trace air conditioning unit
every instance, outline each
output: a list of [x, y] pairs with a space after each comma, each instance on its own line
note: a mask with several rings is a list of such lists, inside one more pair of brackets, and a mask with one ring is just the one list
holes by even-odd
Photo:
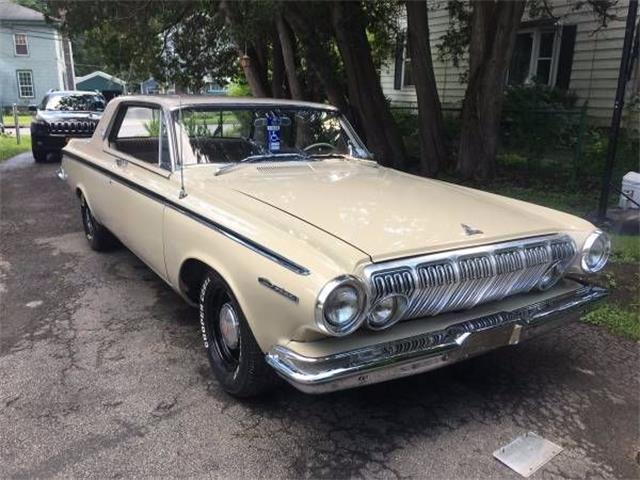
[[[640, 173], [631, 171], [623, 176], [621, 191], [625, 194], [620, 196], [619, 203], [619, 207], [623, 209], [635, 208], [636, 209], [640, 208], [637, 204], [640, 204]], [[634, 200], [632, 202], [628, 199]]]

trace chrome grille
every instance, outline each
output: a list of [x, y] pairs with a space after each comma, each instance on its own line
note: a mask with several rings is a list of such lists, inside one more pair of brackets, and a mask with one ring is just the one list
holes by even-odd
[[49, 128], [51, 133], [62, 134], [66, 134], [87, 135], [92, 134], [95, 129], [97, 122], [89, 120], [74, 120], [70, 121], [62, 121], [50, 123]]
[[553, 235], [460, 250], [380, 265], [371, 265], [365, 269], [365, 275], [370, 285], [373, 302], [389, 294], [403, 294], [409, 299], [409, 305], [404, 315], [404, 319], [435, 315], [444, 312], [468, 309], [479, 304], [502, 299], [508, 296], [529, 291], [535, 287], [550, 266], [559, 262], [559, 266], [563, 271], [570, 265], [576, 253], [576, 246], [570, 237], [563, 235]]

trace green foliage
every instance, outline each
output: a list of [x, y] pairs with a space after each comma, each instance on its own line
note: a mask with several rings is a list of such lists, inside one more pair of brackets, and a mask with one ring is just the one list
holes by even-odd
[[611, 261], [618, 263], [631, 263], [640, 264], [640, 237], [627, 235], [612, 235], [612, 254]]
[[[592, 127], [587, 133], [585, 141], [584, 153], [580, 167], [580, 173], [584, 176], [598, 177], [602, 175], [608, 148], [608, 130], [604, 128]], [[616, 160], [614, 166], [613, 184], [618, 186], [623, 175], [629, 171], [637, 171], [638, 166], [639, 150], [639, 145], [637, 134], [632, 130], [628, 128], [623, 128], [620, 132], [616, 154]]]
[[0, 134], [0, 161], [6, 160], [16, 155], [29, 151], [31, 148], [31, 138], [27, 135], [23, 135], [21, 138], [21, 143], [18, 145], [15, 137], [4, 134]]
[[557, 149], [559, 147], [574, 148], [582, 114], [580, 109], [575, 108], [576, 97], [573, 93], [541, 85], [530, 85], [509, 87], [506, 91], [505, 95], [503, 121], [503, 140], [505, 147], [516, 149], [531, 162], [541, 159], [550, 147]]
[[584, 316], [583, 320], [594, 325], [605, 327], [610, 332], [630, 339], [636, 341], [640, 341], [640, 313], [638, 308], [638, 304], [631, 305], [631, 308], [624, 308], [616, 304], [606, 304]]
[[249, 86], [243, 78], [242, 80], [234, 81], [228, 84], [228, 88], [227, 92], [228, 96], [237, 97], [242, 97], [251, 96], [251, 91]]
[[156, 119], [152, 120], [150, 120], [144, 123], [144, 127], [146, 131], [150, 137], [158, 137], [160, 133], [160, 121]]

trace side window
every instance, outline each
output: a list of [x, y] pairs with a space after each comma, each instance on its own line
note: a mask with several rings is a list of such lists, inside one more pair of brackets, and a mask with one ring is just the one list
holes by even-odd
[[153, 164], [170, 171], [171, 165], [168, 135], [166, 124], [160, 108], [154, 107], [128, 106], [124, 112], [121, 122], [117, 130], [110, 138], [111, 147], [118, 151], [128, 154], [146, 163]]

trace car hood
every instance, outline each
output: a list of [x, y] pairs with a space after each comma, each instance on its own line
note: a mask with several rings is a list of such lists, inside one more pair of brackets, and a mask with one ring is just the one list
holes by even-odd
[[476, 190], [411, 175], [363, 161], [326, 161], [310, 163], [274, 163], [245, 166], [211, 179], [217, 179], [233, 190], [264, 203], [314, 226], [362, 251], [377, 261], [537, 235], [584, 228], [586, 223], [581, 219], [549, 209]]

